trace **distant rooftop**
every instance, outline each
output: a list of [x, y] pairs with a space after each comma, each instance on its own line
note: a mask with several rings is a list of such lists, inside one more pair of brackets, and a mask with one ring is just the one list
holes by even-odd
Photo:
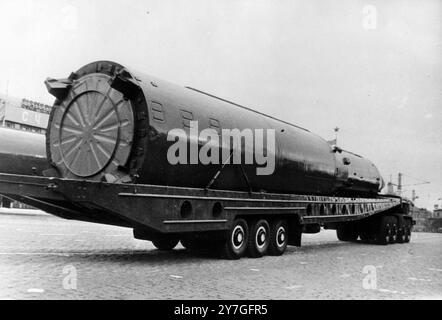
[[24, 98], [21, 99], [13, 97], [9, 97], [4, 95], [0, 95], [0, 109], [2, 105], [4, 106], [7, 104], [15, 107], [19, 107], [25, 109], [37, 112], [48, 114], [50, 114], [52, 108], [53, 107], [48, 105], [28, 99]]
[[25, 98], [21, 99], [4, 95], [0, 95], [0, 126], [35, 132], [38, 133], [45, 133], [49, 117], [52, 107], [48, 105], [34, 101]]

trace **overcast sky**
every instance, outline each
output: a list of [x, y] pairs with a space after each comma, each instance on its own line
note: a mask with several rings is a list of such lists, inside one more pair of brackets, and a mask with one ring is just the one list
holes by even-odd
[[[271, 0], [174, 1], [12, 0], [0, 0], [0, 92], [53, 104], [53, 98], [46, 93], [43, 82], [46, 77], [65, 77], [86, 63], [103, 59], [112, 60], [179, 84], [192, 86], [304, 127], [328, 139], [333, 138], [333, 128], [339, 126], [339, 145], [370, 159], [376, 164], [387, 182], [392, 174], [395, 183], [398, 171], [432, 183], [403, 189], [415, 188], [418, 195], [417, 205], [432, 208], [435, 201], [442, 196], [442, 1], [384, 1]], [[405, 176], [403, 180], [404, 185], [420, 182]]]

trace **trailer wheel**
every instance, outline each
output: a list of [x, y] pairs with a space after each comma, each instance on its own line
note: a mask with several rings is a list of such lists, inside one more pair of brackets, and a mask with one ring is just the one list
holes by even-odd
[[368, 231], [365, 231], [361, 232], [359, 236], [360, 236], [361, 241], [365, 243], [370, 243], [372, 240], [372, 236]]
[[352, 225], [345, 225], [338, 227], [336, 231], [337, 233], [337, 238], [341, 241], [349, 241], [353, 242], [357, 240], [359, 235], [357, 231]]
[[205, 251], [210, 250], [212, 243], [207, 239], [203, 237], [195, 236], [186, 236], [182, 238], [181, 237], [180, 241], [183, 247], [188, 250], [193, 251]]
[[407, 221], [405, 222], [404, 231], [405, 234], [404, 239], [404, 243], [409, 243], [411, 239], [411, 226], [409, 222]]
[[245, 255], [247, 250], [249, 231], [247, 223], [244, 219], [236, 219], [233, 224], [227, 235], [227, 239], [221, 243], [221, 252], [222, 256], [230, 260], [235, 260], [239, 259]]
[[398, 221], [396, 217], [392, 216], [390, 216], [391, 231], [389, 243], [391, 243], [392, 244], [397, 242], [398, 240]]
[[400, 243], [404, 243], [405, 241], [405, 227], [399, 227], [397, 231], [397, 241], [395, 242]]
[[382, 245], [386, 245], [390, 242], [392, 230], [392, 225], [391, 220], [389, 216], [384, 216], [380, 218], [380, 221], [377, 235], [376, 236], [377, 243]]
[[288, 242], [288, 225], [286, 220], [276, 220], [271, 223], [270, 230], [270, 242], [268, 250], [269, 255], [275, 256], [279, 256], [283, 254], [287, 248]]
[[267, 252], [270, 242], [270, 228], [269, 224], [266, 220], [262, 219], [251, 223], [250, 232], [248, 242], [248, 252], [250, 257], [254, 258], [258, 258], [264, 256]]
[[359, 236], [362, 242], [365, 243], [371, 243], [375, 242], [376, 234], [377, 231], [375, 225], [374, 225], [372, 220], [365, 220], [359, 224]]
[[197, 239], [193, 237], [184, 237], [180, 239], [180, 242], [183, 247], [188, 250], [196, 250], [198, 246]]
[[402, 220], [404, 219], [398, 219], [398, 224], [397, 239], [397, 243], [403, 243], [405, 242], [406, 234], [406, 223]]
[[175, 248], [179, 241], [178, 237], [168, 236], [167, 237], [163, 237], [152, 240], [153, 245], [159, 250], [164, 251], [169, 251]]

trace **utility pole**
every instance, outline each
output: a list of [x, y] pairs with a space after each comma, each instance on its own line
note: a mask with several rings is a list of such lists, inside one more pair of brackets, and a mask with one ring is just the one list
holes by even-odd
[[399, 196], [403, 195], [402, 194], [402, 173], [398, 173], [398, 180], [397, 191]]
[[[425, 181], [420, 179], [411, 177], [406, 174], [400, 173], [398, 173], [398, 180], [397, 184], [396, 184], [391, 181], [392, 179], [391, 174], [390, 177], [390, 181], [387, 185], [389, 193], [394, 194], [393, 191], [393, 186], [397, 186], [397, 192], [395, 193], [399, 196], [402, 196], [403, 188], [404, 187], [416, 186], [418, 185], [427, 184], [431, 183], [429, 181]], [[402, 176], [406, 176], [415, 180], [419, 181], [419, 182], [411, 184], [403, 185], [402, 182]], [[415, 195], [415, 190], [412, 190], [412, 201], [413, 201], [419, 197]]]
[[390, 179], [388, 183], [387, 184], [387, 194], [394, 195], [395, 193], [394, 194], [394, 189], [393, 185], [394, 185], [392, 182], [392, 175], [390, 175]]
[[416, 196], [416, 192], [413, 188], [412, 193], [412, 200], [413, 202], [420, 197], [418, 196]]
[[339, 127], [335, 127], [334, 129], [335, 135], [335, 145], [338, 145], [338, 133], [340, 129]]

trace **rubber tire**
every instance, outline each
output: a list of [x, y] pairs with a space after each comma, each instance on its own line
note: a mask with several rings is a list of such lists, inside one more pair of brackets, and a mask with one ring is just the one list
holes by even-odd
[[[288, 225], [287, 221], [283, 219], [279, 220], [275, 220], [271, 223], [270, 230], [270, 242], [268, 250], [268, 254], [272, 256], [281, 256], [285, 252], [288, 245], [289, 236], [289, 232]], [[278, 231], [282, 226], [285, 230], [285, 237], [284, 241], [282, 245], [278, 245]]]
[[184, 237], [180, 240], [181, 244], [185, 249], [190, 251], [205, 252], [211, 250], [213, 246], [213, 242], [209, 239], [206, 237], [191, 236], [187, 236], [185, 237]]
[[404, 229], [406, 233], [405, 234], [405, 239], [404, 243], [409, 243], [411, 240], [411, 226], [409, 222], [407, 220], [405, 223], [405, 229]]
[[337, 237], [340, 241], [344, 241], [353, 242], [357, 241], [359, 235], [357, 231], [352, 228], [352, 226], [346, 225], [339, 227], [336, 231]]
[[[233, 224], [230, 230], [228, 231], [226, 239], [220, 243], [219, 248], [222, 257], [231, 260], [237, 260], [243, 257], [247, 252], [248, 239], [249, 235], [249, 230], [247, 222], [243, 219], [236, 219]], [[242, 244], [240, 248], [235, 248], [233, 241], [232, 243], [233, 237], [233, 233], [238, 225], [242, 228], [244, 234]]]
[[386, 245], [390, 243], [391, 223], [391, 221], [390, 216], [382, 216], [379, 220], [378, 231], [376, 235], [376, 243], [382, 245]]
[[359, 225], [359, 237], [362, 243], [364, 243], [371, 244], [375, 242], [375, 234], [376, 226], [374, 225], [374, 221], [371, 219], [367, 220], [366, 220]]
[[372, 236], [369, 232], [365, 231], [363, 233], [362, 231], [359, 235], [360, 238], [363, 243], [371, 243], [372, 241]]
[[198, 248], [198, 243], [197, 241], [198, 239], [194, 237], [186, 237], [181, 239], [180, 238], [180, 242], [183, 247], [187, 250], [197, 250]]
[[397, 232], [398, 234], [398, 219], [394, 216], [390, 216], [389, 219], [390, 219], [391, 229], [391, 234], [389, 243], [392, 244], [397, 243], [398, 241]]
[[[262, 219], [261, 220], [255, 221], [251, 223], [249, 235], [248, 240], [248, 255], [253, 258], [258, 258], [262, 257], [267, 254], [268, 249], [270, 242], [270, 228], [269, 224], [266, 220]], [[262, 228], [264, 228], [266, 238], [262, 248], [259, 248], [259, 244], [257, 243], [257, 239], [258, 235], [257, 232]]]
[[406, 239], [405, 238], [406, 223], [403, 219], [399, 219], [399, 223], [398, 226], [399, 228], [397, 236], [397, 243], [405, 243]]
[[169, 237], [163, 237], [153, 240], [152, 241], [153, 245], [159, 250], [164, 251], [169, 251], [174, 249], [177, 245], [179, 241], [179, 239], [175, 237]]

